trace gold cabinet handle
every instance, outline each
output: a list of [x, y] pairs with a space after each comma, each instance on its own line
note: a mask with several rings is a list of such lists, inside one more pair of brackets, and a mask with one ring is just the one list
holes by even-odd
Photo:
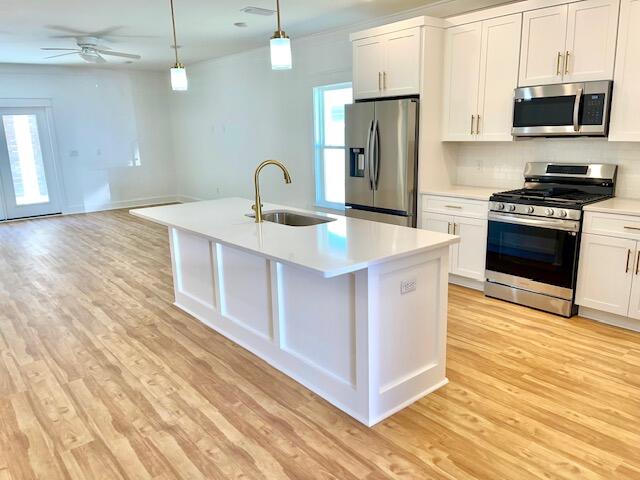
[[632, 230], [636, 230], [640, 231], [640, 227], [626, 226], [622, 227], [625, 229]]
[[378, 86], [380, 92], [382, 89], [382, 72], [379, 72], [378, 75]]
[[629, 271], [629, 262], [631, 254], [631, 250], [629, 248], [628, 251], [626, 263], [625, 273], [628, 273]]
[[480, 135], [480, 121], [481, 117], [478, 113], [477, 117], [476, 126], [476, 134]]
[[561, 75], [561, 61], [563, 56], [561, 52], [558, 52], [557, 54], [556, 71], [556, 75]]
[[383, 91], [387, 89], [387, 75], [386, 71], [383, 71], [382, 82]]
[[637, 253], [636, 261], [635, 274], [636, 275], [638, 275], [640, 271], [640, 249]]
[[475, 115], [472, 115], [471, 118], [470, 135], [473, 135], [474, 133], [474, 127]]
[[454, 209], [460, 209], [464, 208], [462, 206], [454, 205], [445, 205], [445, 208]]
[[451, 224], [452, 226], [451, 222], [448, 222], [448, 228], [447, 233], [450, 234], [451, 234]]
[[457, 235], [456, 230], [456, 228], [459, 226], [455, 223], [453, 223], [453, 235]]
[[564, 72], [565, 74], [569, 74], [569, 66], [570, 52], [568, 51], [566, 51], [564, 65], [565, 63], [565, 68]]

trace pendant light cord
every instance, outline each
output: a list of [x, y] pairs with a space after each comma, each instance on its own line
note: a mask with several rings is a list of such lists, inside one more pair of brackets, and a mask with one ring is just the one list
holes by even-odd
[[276, 0], [276, 4], [277, 10], [276, 9], [277, 15], [277, 31], [280, 32], [282, 31], [281, 25], [280, 8], [280, 1], [278, 0]]
[[173, 32], [174, 48], [175, 54], [176, 66], [180, 65], [178, 57], [178, 49], [176, 31], [175, 17], [173, 0], [170, 0], [171, 9], [172, 23]]

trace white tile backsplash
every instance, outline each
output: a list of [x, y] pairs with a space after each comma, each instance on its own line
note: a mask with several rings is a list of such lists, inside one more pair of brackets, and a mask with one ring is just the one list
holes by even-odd
[[486, 142], [449, 144], [450, 156], [456, 163], [454, 183], [461, 185], [487, 187], [494, 187], [498, 189], [516, 188], [522, 185], [524, 167], [527, 162], [538, 161], [577, 163], [613, 163], [619, 165], [616, 195], [621, 197], [640, 198], [640, 143], [629, 143], [609, 142], [603, 139], [580, 139], [544, 139], [524, 140], [505, 143]]

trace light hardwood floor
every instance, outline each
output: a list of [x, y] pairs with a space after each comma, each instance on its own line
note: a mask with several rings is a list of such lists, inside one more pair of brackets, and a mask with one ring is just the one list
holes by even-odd
[[34, 220], [0, 225], [0, 480], [45, 479], [313, 479], [522, 479], [545, 478], [584, 479], [640, 478], [640, 335], [577, 318], [568, 320], [484, 298], [481, 294], [453, 286], [450, 291], [448, 369], [450, 384], [369, 430], [247, 352], [174, 307], [167, 236], [165, 229], [138, 220], [122, 211]]

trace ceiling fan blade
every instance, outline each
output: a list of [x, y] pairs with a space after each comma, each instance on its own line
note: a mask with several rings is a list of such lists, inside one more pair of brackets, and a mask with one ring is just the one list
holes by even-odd
[[42, 47], [41, 50], [48, 51], [78, 51], [78, 49], [76, 48], [65, 48], [47, 47]]
[[62, 35], [50, 35], [49, 38], [56, 39], [75, 39], [79, 37], [79, 35], [75, 34], [66, 34]]
[[134, 59], [141, 59], [140, 55], [131, 54], [122, 52], [109, 51], [100, 49], [96, 50], [101, 54], [106, 55], [120, 57]]
[[46, 25], [45, 28], [58, 31], [67, 34], [71, 34], [70, 36], [74, 37], [81, 36], [90, 36], [92, 33], [68, 27], [56, 25]]
[[75, 51], [73, 52], [66, 53], [50, 56], [44, 58], [47, 59], [51, 59], [66, 56], [70, 55], [74, 55], [78, 53], [79, 52]]
[[98, 38], [111, 36], [116, 32], [125, 27], [121, 26], [113, 26], [111, 27], [106, 28], [96, 31], [92, 32], [88, 35], [90, 36]]

